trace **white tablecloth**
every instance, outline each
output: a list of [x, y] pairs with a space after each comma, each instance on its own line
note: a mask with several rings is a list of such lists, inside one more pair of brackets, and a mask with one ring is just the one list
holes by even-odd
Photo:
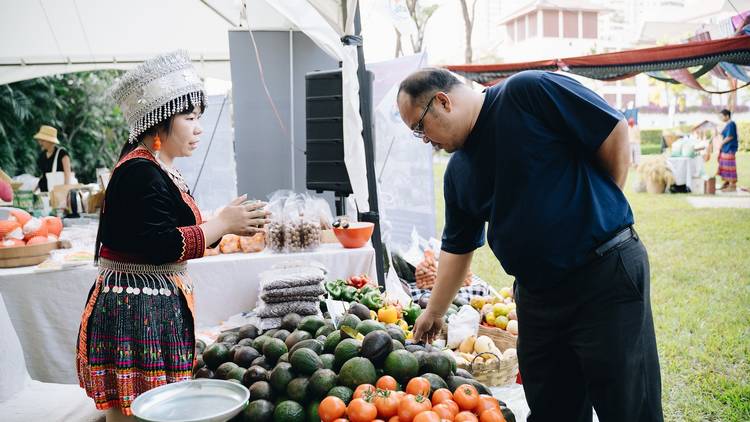
[[[77, 383], [75, 367], [75, 346], [80, 320], [87, 296], [96, 276], [96, 268], [92, 265], [65, 270], [40, 273], [34, 271], [35, 266], [10, 269], [0, 269], [0, 289], [15, 329], [21, 341], [29, 373], [33, 379], [46, 382]], [[316, 261], [328, 268], [328, 278], [343, 278], [357, 274], [367, 274], [374, 279], [376, 274], [374, 249], [370, 245], [357, 249], [344, 249], [338, 244], [325, 244], [316, 251], [291, 254], [274, 254], [267, 252], [252, 254], [235, 254], [214, 256], [188, 261], [188, 271], [194, 281], [197, 327], [218, 325], [223, 319], [240, 312], [254, 309], [257, 298], [258, 274], [274, 265], [287, 261]]]
[[701, 177], [704, 171], [704, 162], [702, 156], [697, 156], [692, 158], [684, 157], [668, 157], [668, 161], [671, 166], [675, 180], [675, 185], [685, 185], [690, 186], [692, 178]]

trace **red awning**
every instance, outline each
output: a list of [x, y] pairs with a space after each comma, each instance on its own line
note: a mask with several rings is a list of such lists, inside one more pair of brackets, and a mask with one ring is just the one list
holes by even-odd
[[602, 80], [619, 80], [644, 72], [663, 71], [702, 66], [703, 74], [722, 61], [739, 65], [750, 65], [750, 36], [737, 36], [720, 40], [702, 41], [602, 54], [519, 63], [496, 64], [458, 65], [444, 66], [449, 70], [481, 84], [489, 86], [520, 71], [533, 69], [554, 71], [560, 70], [590, 78]]

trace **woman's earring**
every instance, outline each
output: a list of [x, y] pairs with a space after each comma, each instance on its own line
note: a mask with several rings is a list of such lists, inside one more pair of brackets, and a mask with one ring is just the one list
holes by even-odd
[[154, 137], [153, 146], [154, 151], [159, 151], [161, 148], [161, 140], [159, 135], [157, 133]]

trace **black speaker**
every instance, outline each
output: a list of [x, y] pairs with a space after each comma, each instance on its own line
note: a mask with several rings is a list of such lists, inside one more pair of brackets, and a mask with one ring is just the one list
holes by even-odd
[[344, 160], [343, 125], [342, 82], [341, 69], [311, 72], [306, 74], [306, 185], [308, 189], [318, 192], [331, 191], [340, 196], [345, 196], [353, 193]]

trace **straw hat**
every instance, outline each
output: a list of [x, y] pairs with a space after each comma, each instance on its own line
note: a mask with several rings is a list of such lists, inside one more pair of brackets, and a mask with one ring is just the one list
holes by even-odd
[[57, 129], [53, 127], [45, 125], [42, 125], [39, 130], [34, 136], [34, 139], [40, 140], [54, 144], [59, 144], [60, 143], [57, 138]]

